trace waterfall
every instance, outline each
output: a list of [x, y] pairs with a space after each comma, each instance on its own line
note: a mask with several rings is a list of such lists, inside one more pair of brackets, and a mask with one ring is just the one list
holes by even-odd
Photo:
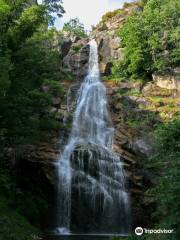
[[[66, 234], [70, 233], [70, 226], [72, 219], [71, 215], [73, 198], [72, 194], [76, 194], [77, 204], [85, 202], [89, 210], [97, 223], [98, 227], [92, 227], [92, 232], [108, 232], [127, 233], [129, 226], [128, 220], [129, 216], [129, 199], [125, 184], [125, 180], [123, 172], [123, 166], [118, 156], [114, 153], [112, 149], [114, 134], [114, 130], [108, 110], [108, 106], [105, 86], [101, 83], [99, 70], [97, 45], [95, 40], [91, 40], [89, 44], [90, 46], [89, 66], [88, 73], [80, 87], [78, 96], [76, 109], [73, 116], [73, 123], [71, 133], [67, 144], [57, 164], [58, 181], [57, 192], [57, 202], [58, 206], [57, 215], [57, 231], [61, 234]], [[91, 222], [91, 218], [87, 221]]]

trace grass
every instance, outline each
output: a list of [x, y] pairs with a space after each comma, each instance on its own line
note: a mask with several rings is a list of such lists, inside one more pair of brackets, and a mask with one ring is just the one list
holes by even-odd
[[148, 97], [147, 100], [148, 100], [150, 104], [147, 106], [143, 104], [139, 104], [139, 108], [144, 110], [148, 110], [154, 112], [159, 112], [160, 117], [164, 120], [170, 118], [171, 118], [175, 116], [179, 116], [180, 108], [176, 105], [179, 103], [179, 99], [175, 98], [168, 98], [156, 96], [152, 97]]
[[126, 12], [122, 9], [116, 9], [118, 10], [108, 12], [102, 16], [102, 22], [105, 22], [117, 15], [120, 14], [124, 15], [125, 13]]
[[0, 203], [0, 225], [1, 223], [0, 232], [0, 240], [33, 240], [35, 235], [37, 237], [40, 232], [39, 230], [34, 227], [21, 215], [15, 210], [14, 210], [10, 208], [6, 205], [6, 201], [1, 198]]
[[71, 48], [77, 53], [81, 50], [83, 46], [82, 45], [81, 43], [80, 45], [76, 45]]

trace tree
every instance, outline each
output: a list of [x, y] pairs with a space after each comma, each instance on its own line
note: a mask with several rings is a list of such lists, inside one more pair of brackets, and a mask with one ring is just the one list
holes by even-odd
[[125, 55], [124, 60], [116, 63], [114, 69], [114, 74], [120, 74], [125, 77], [132, 76], [138, 77], [143, 75], [148, 76], [154, 72], [159, 71], [163, 72], [175, 67], [180, 64], [180, 44], [178, 40], [180, 37], [180, 20], [180, 2], [177, 0], [172, 1], [164, 0], [149, 0], [144, 7], [142, 13], [135, 13], [129, 17], [124, 25], [119, 32], [119, 36], [122, 40], [122, 44], [124, 48]]
[[[157, 128], [155, 132], [155, 137], [156, 141], [155, 144], [156, 148], [156, 152], [149, 165], [149, 167], [152, 167], [154, 171], [158, 172], [158, 178], [159, 182], [155, 188], [149, 190], [148, 195], [155, 198], [157, 204], [157, 208], [153, 214], [158, 221], [157, 227], [169, 229], [174, 229], [174, 233], [167, 238], [171, 240], [179, 239], [180, 233], [180, 221], [179, 216], [180, 212], [180, 186], [179, 182], [180, 176], [180, 166], [179, 161], [180, 153], [179, 149], [180, 135], [180, 121], [177, 119], [164, 124], [160, 124]], [[164, 239], [164, 235], [163, 237], [159, 239]]]
[[[52, 108], [52, 99], [57, 96], [63, 98], [63, 93], [60, 81], [63, 77], [62, 73], [59, 66], [62, 60], [59, 48], [61, 41], [61, 35], [53, 28], [48, 27], [52, 22], [52, 18], [51, 13], [58, 9], [56, 5], [59, 1], [48, 1], [44, 4], [30, 4], [30, 0], [0, 0], [0, 144], [0, 223], [1, 221], [0, 239], [12, 239], [17, 240], [34, 239], [33, 235], [40, 232], [31, 225], [39, 226], [40, 218], [48, 205], [47, 200], [43, 193], [35, 190], [29, 184], [27, 188], [22, 187], [19, 181], [20, 176], [12, 164], [12, 155], [7, 155], [10, 148], [15, 154], [15, 162], [17, 163], [24, 145], [34, 143], [36, 140], [48, 135], [49, 131], [58, 130], [62, 125], [49, 110]], [[49, 91], [43, 91], [44, 84]]]
[[[48, 25], [51, 20], [49, 17], [49, 11], [53, 11], [51, 7], [53, 3], [57, 3], [60, 1], [48, 1], [44, 4], [38, 5], [37, 4], [27, 5], [30, 0], [19, 0], [15, 2], [10, 0], [0, 0], [2, 4], [0, 7], [0, 23], [1, 28], [0, 43], [0, 68], [2, 69], [0, 72], [0, 98], [1, 102], [0, 111], [0, 122], [3, 135], [0, 136], [7, 144], [17, 144], [23, 141], [31, 141], [32, 136], [37, 136], [38, 131], [44, 130], [44, 126], [52, 126], [52, 128], [59, 126], [47, 112], [47, 109], [51, 107], [52, 98], [54, 93], [51, 91], [51, 87], [49, 87], [49, 93], [44, 93], [42, 90], [42, 85], [46, 82], [50, 86], [58, 85], [54, 83], [61, 79], [63, 75], [60, 70], [59, 65], [61, 62], [61, 57], [58, 48], [54, 48], [54, 39], [60, 34], [54, 29], [48, 29]], [[60, 84], [56, 88], [61, 96], [62, 90]]]
[[63, 31], [68, 32], [76, 36], [80, 37], [84, 38], [82, 37], [87, 37], [87, 35], [85, 31], [84, 25], [82, 24], [78, 18], [73, 18], [75, 19], [72, 19], [68, 22], [64, 24]]
[[50, 13], [54, 13], [57, 14], [58, 17], [62, 17], [62, 16], [65, 12], [63, 7], [62, 4], [62, 0], [44, 0], [43, 3], [48, 9], [48, 10]]

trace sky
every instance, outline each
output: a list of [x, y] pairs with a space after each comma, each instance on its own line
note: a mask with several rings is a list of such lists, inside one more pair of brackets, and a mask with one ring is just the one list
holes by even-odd
[[[97, 25], [98, 23], [101, 19], [102, 15], [109, 11], [111, 11], [122, 7], [125, 1], [126, 2], [132, 2], [132, 0], [63, 0], [63, 6], [66, 12], [62, 18], [56, 20], [56, 24], [55, 24], [58, 29], [62, 29], [64, 22], [66, 22], [73, 18], [78, 17], [80, 20], [84, 25], [86, 30], [91, 30], [91, 26], [93, 25]], [[38, 0], [39, 3], [43, 0]]]

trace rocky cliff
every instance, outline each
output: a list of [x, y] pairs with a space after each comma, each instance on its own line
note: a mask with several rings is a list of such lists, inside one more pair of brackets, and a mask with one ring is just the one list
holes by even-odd
[[153, 199], [146, 196], [145, 192], [150, 188], [157, 184], [157, 179], [155, 174], [147, 169], [146, 166], [154, 152], [154, 137], [153, 133], [156, 125], [174, 117], [179, 113], [179, 98], [177, 93], [177, 89], [175, 90], [160, 87], [154, 82], [144, 84], [140, 82], [123, 82], [117, 83], [108, 80], [103, 83], [106, 85], [109, 98], [110, 109], [115, 128], [116, 129], [115, 136], [114, 149], [121, 157], [124, 163], [125, 172], [128, 179], [129, 186], [129, 190], [131, 194], [133, 223], [133, 226], [142, 226], [147, 227], [152, 225], [153, 221], [150, 217], [152, 212], [154, 211], [155, 203]]
[[71, 74], [76, 82], [83, 79], [87, 73], [88, 65], [89, 48], [88, 41], [90, 40], [83, 38], [76, 37], [66, 34], [64, 34], [64, 40], [61, 47], [61, 50], [63, 58], [63, 71], [67, 73]]
[[[131, 200], [133, 221], [133, 227], [138, 225], [147, 227], [152, 225], [152, 220], [150, 216], [155, 206], [154, 200], [146, 197], [145, 191], [156, 184], [156, 176], [151, 172], [146, 170], [144, 166], [153, 153], [153, 131], [156, 124], [165, 120], [171, 118], [179, 113], [179, 95], [180, 91], [179, 84], [179, 75], [180, 71], [177, 67], [172, 73], [162, 75], [158, 74], [153, 74], [153, 81], [149, 82], [133, 81], [135, 82], [120, 82], [104, 80], [106, 86], [109, 99], [109, 106], [115, 128], [115, 134], [114, 151], [119, 154], [123, 162], [131, 196]], [[27, 166], [31, 166], [33, 170], [33, 176], [40, 179], [44, 179], [42, 184], [44, 188], [44, 183], [48, 182], [48, 193], [44, 190], [47, 194], [54, 191], [55, 175], [55, 164], [63, 148], [66, 143], [71, 125], [72, 115], [76, 101], [79, 86], [82, 80], [87, 73], [89, 52], [88, 39], [81, 39], [65, 35], [60, 51], [64, 59], [62, 68], [65, 73], [72, 75], [72, 82], [66, 80], [60, 84], [64, 87], [65, 99], [54, 98], [53, 105], [51, 111], [54, 115], [63, 125], [59, 132], [51, 132], [48, 138], [31, 146], [26, 145], [22, 160], [28, 162]], [[120, 44], [121, 42], [117, 34], [118, 30], [132, 11], [141, 11], [141, 8], [135, 4], [121, 10], [118, 10], [115, 15], [101, 21], [93, 31], [91, 36], [97, 40], [99, 52], [99, 58], [101, 74], [107, 76], [111, 73], [111, 61], [117, 59], [123, 59], [123, 49]], [[19, 166], [23, 171], [28, 172], [27, 167], [20, 161]], [[81, 216], [84, 222], [86, 216]], [[41, 182], [38, 186], [41, 187]]]
[[118, 32], [121, 27], [122, 27], [128, 16], [132, 14], [135, 11], [141, 11], [141, 7], [138, 4], [134, 3], [133, 4], [129, 4], [126, 8], [126, 6], [121, 9], [115, 10], [114, 12], [110, 12], [104, 15], [102, 18], [101, 22], [95, 27], [94, 28], [91, 34], [91, 36], [95, 38], [98, 44], [100, 67], [101, 74], [106, 76], [110, 74], [112, 65], [112, 60], [123, 59], [123, 49], [121, 46], [121, 41], [119, 37], [118, 36]]

